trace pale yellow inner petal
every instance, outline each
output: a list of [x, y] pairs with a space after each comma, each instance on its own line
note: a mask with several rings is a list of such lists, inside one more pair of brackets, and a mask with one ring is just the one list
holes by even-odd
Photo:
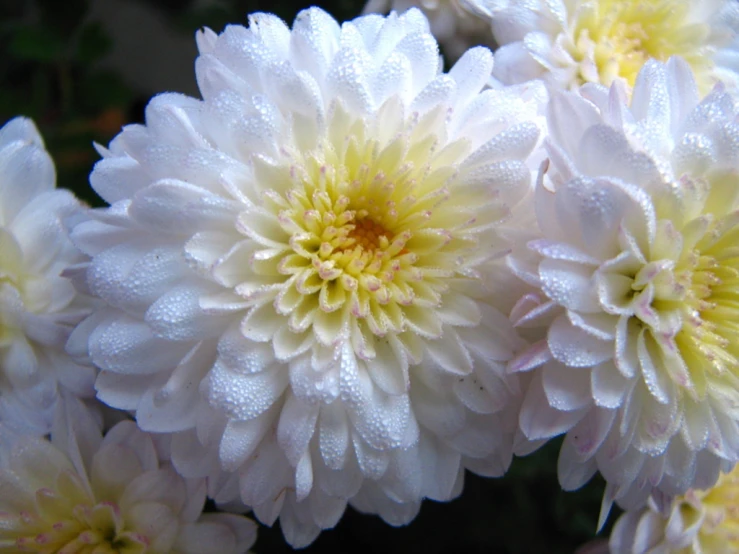
[[71, 470], [65, 470], [58, 475], [54, 488], [38, 489], [32, 499], [35, 509], [22, 511], [18, 513], [0, 513], [0, 553], [30, 552], [40, 554], [74, 554], [85, 552], [100, 554], [145, 554], [149, 548], [149, 539], [128, 528], [117, 504], [111, 501], [96, 499], [90, 495], [79, 476]]
[[[706, 491], [694, 489], [689, 491], [683, 497], [679, 497], [676, 501], [684, 522], [682, 527], [689, 528], [693, 522], [702, 520], [697, 539], [698, 544], [679, 550], [680, 554], [689, 554], [700, 551], [704, 554], [722, 554], [739, 551], [739, 468], [727, 474], [722, 474], [714, 487]], [[699, 550], [693, 547], [698, 546]]]
[[[711, 59], [711, 47], [708, 43], [710, 29], [707, 23], [690, 21], [690, 3], [686, 0], [594, 0], [582, 4], [576, 12], [572, 33], [572, 41], [568, 46], [569, 53], [579, 63], [589, 59], [595, 63], [599, 83], [609, 85], [617, 78], [623, 78], [630, 86], [634, 85], [638, 72], [650, 57], [663, 62], [675, 55], [682, 56], [692, 66], [700, 85], [709, 86], [707, 75], [713, 65]], [[580, 74], [581, 82], [592, 81], [594, 76], [585, 71]]]
[[[399, 119], [390, 101], [373, 123], [349, 115], [339, 106], [328, 126], [333, 130], [314, 151], [292, 153], [284, 165], [276, 165], [269, 174], [271, 183], [281, 183], [280, 187], [259, 184], [265, 191], [263, 210], [257, 218], [246, 214], [240, 220], [242, 231], [257, 243], [250, 274], [239, 290], [254, 291], [266, 281], [275, 296], [273, 317], [264, 311], [264, 298], [247, 318], [265, 317], [276, 328], [282, 325], [273, 318], [286, 317], [285, 324], [296, 334], [311, 329], [320, 343], [329, 346], [350, 333], [362, 356], [373, 357], [373, 338], [411, 331], [438, 338], [443, 324], [435, 312], [450, 289], [450, 279], [464, 280], [461, 271], [476, 252], [480, 230], [487, 221], [501, 216], [490, 204], [495, 199], [483, 189], [453, 183], [457, 164], [466, 157], [470, 146], [464, 138], [441, 147], [444, 137], [435, 135], [431, 123], [441, 123], [443, 111], [428, 113], [422, 121]], [[247, 319], [247, 335], [253, 327]]]

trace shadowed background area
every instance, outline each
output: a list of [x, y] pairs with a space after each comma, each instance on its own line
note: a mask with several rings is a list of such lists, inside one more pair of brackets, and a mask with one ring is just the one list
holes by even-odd
[[[146, 102], [156, 92], [171, 91], [197, 96], [193, 64], [197, 52], [193, 33], [205, 25], [220, 33], [226, 23], [246, 23], [246, 13], [271, 10], [290, 23], [299, 10], [312, 4], [301, 0], [270, 2], [251, 0], [65, 0], [0, 0], [0, 124], [17, 114], [34, 118], [56, 163], [59, 185], [70, 189], [92, 205], [101, 205], [86, 179], [98, 156], [91, 143], [107, 144], [126, 123], [142, 122]], [[429, 554], [447, 552], [501, 554], [570, 553], [594, 536], [603, 485], [599, 478], [575, 493], [561, 492], [556, 479], [558, 440], [529, 457], [515, 460], [504, 479], [483, 479], [468, 474], [463, 496], [448, 504], [425, 502], [417, 519], [407, 528], [392, 528], [377, 518], [348, 510], [336, 529], [324, 533], [304, 552], [335, 553], [356, 550], [390, 553], [416, 551]], [[276, 527], [260, 529], [255, 551], [261, 554], [291, 551]], [[363, 7], [362, 0], [325, 0], [317, 3], [340, 21], [357, 16]]]

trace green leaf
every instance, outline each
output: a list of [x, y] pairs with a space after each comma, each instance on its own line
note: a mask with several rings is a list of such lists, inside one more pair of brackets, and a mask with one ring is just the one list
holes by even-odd
[[40, 20], [47, 28], [56, 30], [54, 31], [65, 36], [71, 36], [74, 32], [81, 24], [88, 12], [90, 2], [87, 0], [35, 0], [35, 4], [39, 12]]
[[80, 31], [79, 39], [77, 43], [76, 60], [84, 64], [88, 64], [106, 55], [112, 48], [113, 42], [99, 22], [95, 22], [85, 25]]
[[97, 113], [109, 107], [125, 107], [129, 105], [133, 96], [131, 91], [117, 74], [109, 71], [99, 71], [86, 75], [76, 83], [78, 104], [86, 113]]
[[19, 27], [10, 41], [10, 53], [20, 59], [30, 60], [44, 62], [53, 62], [64, 58], [65, 50], [65, 44], [61, 39], [48, 29], [37, 27]]

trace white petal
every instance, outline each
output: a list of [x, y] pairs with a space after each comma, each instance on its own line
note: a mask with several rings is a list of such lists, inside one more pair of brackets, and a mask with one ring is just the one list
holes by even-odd
[[590, 372], [586, 369], [568, 367], [557, 363], [548, 363], [542, 369], [542, 383], [550, 406], [558, 410], [565, 411], [577, 410], [591, 405], [592, 401], [590, 386]]
[[549, 348], [554, 358], [571, 367], [592, 367], [613, 357], [613, 344], [609, 341], [600, 340], [572, 325], [566, 317], [560, 315], [549, 328], [548, 341]]
[[[595, 459], [583, 459], [578, 456], [575, 449], [565, 440], [560, 450], [558, 461], [558, 476], [560, 484], [565, 491], [571, 491], [579, 489], [593, 477], [597, 470], [597, 464]], [[568, 437], [572, 435], [569, 432]]]
[[242, 501], [253, 507], [264, 503], [269, 504], [284, 500], [284, 487], [294, 484], [293, 476], [294, 472], [276, 443], [268, 442], [261, 447], [259, 457], [253, 458], [253, 462], [245, 469], [242, 469], [240, 484]]
[[434, 437], [424, 434], [419, 443], [419, 458], [422, 464], [422, 469], [421, 473], [423, 480], [422, 490], [425, 497], [438, 501], [447, 501], [454, 497], [455, 486], [461, 469], [461, 456], [453, 449], [446, 446]]
[[645, 327], [639, 335], [637, 341], [637, 355], [638, 355], [643, 377], [649, 391], [657, 402], [664, 404], [668, 403], [670, 397], [673, 393], [672, 384], [662, 365], [662, 361], [657, 347], [647, 329]]
[[612, 362], [608, 361], [594, 367], [591, 373], [591, 388], [593, 400], [596, 405], [605, 408], [617, 408], [621, 405], [623, 397], [633, 386], [633, 381], [626, 378], [619, 372]]
[[263, 413], [280, 398], [288, 384], [288, 376], [284, 368], [277, 367], [272, 370], [250, 375], [233, 372], [217, 362], [208, 374], [207, 385], [207, 396], [211, 404], [219, 408], [236, 419], [246, 420], [251, 419]]
[[199, 348], [190, 353], [181, 364], [176, 367], [164, 385], [160, 387], [153, 386], [142, 396], [137, 408], [137, 422], [142, 429], [154, 432], [175, 432], [194, 427], [198, 413], [197, 407], [201, 402], [199, 386], [207, 371], [213, 362], [213, 347], [201, 344]]
[[247, 374], [259, 373], [269, 368], [274, 362], [274, 356], [270, 345], [251, 341], [245, 338], [236, 326], [232, 326], [229, 330], [224, 333], [218, 343], [219, 362], [228, 368], [236, 372]]
[[598, 450], [603, 443], [607, 435], [612, 429], [616, 414], [616, 410], [594, 408], [574, 427], [566, 434], [565, 443], [571, 447], [574, 455], [581, 461], [591, 458]]
[[323, 529], [329, 529], [336, 526], [344, 513], [347, 502], [344, 498], [330, 496], [314, 489], [309, 498], [310, 506], [310, 511], [316, 524]]
[[346, 414], [343, 408], [337, 401], [321, 408], [319, 424], [319, 442], [321, 455], [327, 467], [336, 470], [343, 468], [345, 464], [347, 451], [349, 444], [349, 427]]
[[130, 197], [147, 184], [146, 173], [137, 161], [129, 157], [111, 157], [99, 161], [95, 165], [90, 177], [90, 183], [95, 192], [107, 202], [111, 204]]
[[407, 364], [399, 363], [398, 358], [394, 350], [387, 341], [381, 339], [376, 342], [375, 350], [376, 356], [366, 362], [367, 369], [375, 384], [388, 394], [397, 395], [402, 394], [407, 392], [409, 387], [409, 381]]
[[2, 210], [3, 220], [5, 224], [12, 222], [17, 213], [36, 196], [53, 188], [55, 181], [55, 170], [50, 157], [41, 145], [30, 142], [27, 138], [12, 141], [1, 146], [0, 151], [0, 168], [2, 175], [0, 179], [0, 193], [4, 200]]
[[313, 486], [313, 475], [311, 455], [306, 450], [298, 462], [295, 472], [295, 490], [296, 500], [299, 502], [305, 500], [310, 493]]
[[463, 342], [451, 326], [447, 326], [444, 330], [442, 337], [427, 343], [427, 350], [430, 356], [443, 370], [456, 375], [468, 375], [472, 370], [472, 360]]
[[158, 372], [163, 368], [175, 366], [191, 347], [186, 343], [174, 343], [156, 337], [145, 323], [121, 315], [117, 318], [102, 322], [90, 336], [90, 355], [94, 363], [103, 370], [138, 374]]
[[234, 535], [228, 527], [219, 524], [215, 522], [199, 522], [182, 526], [176, 540], [175, 547], [177, 551], [186, 554], [210, 554], [233, 553], [238, 552]]
[[590, 313], [596, 313], [602, 310], [598, 303], [593, 284], [593, 271], [590, 267], [562, 260], [546, 259], [539, 264], [539, 275], [543, 292], [550, 298], [566, 308]]
[[220, 334], [227, 321], [224, 317], [214, 316], [204, 311], [200, 306], [200, 298], [204, 295], [204, 291], [188, 287], [179, 287], [170, 291], [157, 300], [146, 313], [145, 320], [157, 335], [170, 340], [177, 341], [206, 338]]
[[543, 438], [549, 438], [568, 431], [587, 413], [586, 409], [563, 412], [552, 408], [549, 404], [543, 388], [541, 376], [536, 375], [530, 385], [523, 403], [520, 415], [520, 423], [521, 429], [529, 440], [535, 440]]
[[282, 408], [277, 430], [277, 440], [292, 465], [298, 467], [301, 460], [307, 452], [308, 445], [314, 434], [320, 407], [314, 404], [307, 404], [294, 395], [288, 395]]
[[219, 457], [225, 469], [233, 471], [237, 469], [247, 458], [253, 454], [262, 439], [273, 423], [274, 417], [274, 410], [270, 410], [257, 417], [246, 421], [230, 420], [227, 424], [222, 437], [219, 449]]
[[150, 379], [145, 375], [127, 375], [110, 372], [101, 372], [98, 376], [95, 382], [95, 386], [97, 393], [99, 399], [109, 405], [116, 408], [126, 410], [135, 410], [141, 397], [150, 385]]
[[580, 144], [580, 138], [587, 128], [600, 122], [600, 117], [594, 105], [573, 93], [567, 92], [561, 92], [553, 94], [548, 106], [548, 121], [554, 141], [567, 152], [572, 159], [577, 159], [578, 151]]
[[352, 441], [358, 464], [363, 476], [367, 479], [377, 480], [382, 477], [387, 469], [389, 462], [389, 456], [387, 451], [377, 450], [366, 444], [361, 437], [353, 434]]
[[458, 91], [456, 101], [457, 105], [464, 105], [475, 95], [480, 91], [487, 82], [493, 68], [493, 57], [491, 53], [487, 48], [481, 47], [477, 47], [469, 50], [463, 54], [461, 58], [457, 61], [449, 72], [449, 76], [453, 78], [457, 83], [457, 89]]

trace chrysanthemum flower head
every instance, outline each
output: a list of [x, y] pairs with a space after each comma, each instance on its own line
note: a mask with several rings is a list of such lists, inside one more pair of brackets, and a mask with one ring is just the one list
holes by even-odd
[[65, 223], [67, 219], [82, 211], [80, 204], [69, 191], [55, 189], [55, 172], [53, 164], [33, 123], [26, 118], [15, 118], [0, 129], [0, 421], [20, 431], [42, 435], [49, 431], [61, 386], [78, 395], [93, 396], [94, 369], [76, 364], [64, 351], [65, 342], [75, 324], [88, 313], [89, 299], [76, 291], [62, 272], [86, 258], [71, 244]]
[[71, 400], [56, 410], [57, 417], [51, 440], [14, 434], [0, 424], [0, 552], [15, 552], [70, 554], [82, 552], [120, 554], [243, 554], [255, 541], [256, 525], [246, 518], [225, 513], [201, 515], [205, 499], [206, 485], [204, 480], [185, 480], [162, 458], [153, 440], [130, 421], [119, 422], [103, 438], [95, 421], [78, 401]]
[[494, 37], [502, 46], [496, 54], [495, 76], [505, 83], [513, 83], [541, 77], [554, 88], [573, 88], [585, 83], [598, 83], [608, 86], [617, 78], [633, 86], [638, 72], [647, 60], [654, 59], [664, 62], [671, 56], [681, 56], [691, 65], [702, 92], [707, 92], [718, 78], [737, 86], [737, 64], [739, 9], [735, 2], [728, 0], [697, 2], [685, 0], [587, 0], [543, 2], [519, 2], [507, 0], [481, 0], [480, 4], [491, 12]]
[[458, 493], [464, 466], [488, 474], [502, 474], [509, 462], [515, 419], [507, 409], [518, 382], [505, 375], [504, 363], [522, 343], [488, 292], [489, 277], [507, 247], [496, 231], [512, 205], [530, 190], [530, 172], [524, 160], [538, 141], [539, 129], [533, 121], [541, 99], [536, 87], [481, 92], [491, 70], [492, 56], [484, 47], [468, 51], [447, 75], [442, 73], [437, 45], [421, 12], [362, 17], [340, 26], [322, 10], [301, 11], [292, 29], [268, 13], [252, 15], [249, 27], [229, 26], [220, 36], [208, 30], [198, 35], [197, 74], [203, 101], [170, 94], [157, 97], [147, 107], [147, 126], [128, 126], [105, 150], [90, 179], [96, 191], [112, 205], [74, 228], [75, 240], [93, 258], [86, 273], [89, 288], [109, 304], [81, 325], [72, 342], [88, 345], [92, 359], [102, 371], [96, 385], [100, 399], [118, 408], [135, 410], [139, 425], [148, 431], [173, 432], [173, 463], [185, 475], [208, 475], [215, 499], [226, 502], [239, 494], [264, 523], [278, 518], [289, 542], [300, 546], [337, 522], [348, 501], [397, 525], [413, 518], [423, 497], [446, 500]]
[[624, 513], [615, 524], [610, 539], [610, 550], [614, 553], [629, 552], [689, 554], [721, 554], [739, 552], [739, 468], [721, 475], [715, 486], [707, 490], [691, 489], [685, 494], [671, 500], [661, 499], [660, 503], [651, 497], [645, 508]]
[[551, 134], [546, 145], [548, 155], [537, 187], [535, 208], [542, 238], [528, 243], [533, 259], [514, 257], [510, 262], [522, 278], [540, 289], [540, 294], [523, 297], [511, 314], [520, 326], [546, 323], [547, 336], [511, 363], [512, 372], [537, 368], [521, 412], [521, 427], [529, 439], [539, 439], [567, 432], [559, 462], [560, 479], [565, 488], [578, 488], [598, 469], [607, 481], [605, 507], [615, 498], [628, 507], [640, 504], [654, 487], [666, 494], [682, 493], [690, 486], [709, 487], [739, 456], [739, 308], [736, 301], [739, 281], [739, 258], [736, 241], [739, 231], [739, 130], [735, 100], [719, 86], [700, 102], [688, 65], [674, 58], [665, 65], [649, 61], [638, 77], [630, 106], [617, 85], [608, 93], [597, 87], [585, 87], [581, 95], [562, 93], [552, 99], [548, 119]]

